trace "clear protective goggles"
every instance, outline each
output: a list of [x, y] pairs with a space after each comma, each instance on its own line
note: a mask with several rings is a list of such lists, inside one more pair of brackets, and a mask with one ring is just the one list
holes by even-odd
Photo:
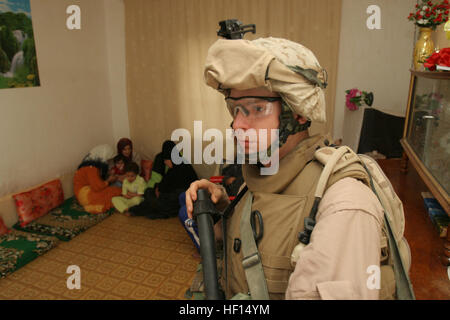
[[281, 101], [281, 97], [275, 97], [253, 96], [245, 96], [236, 98], [234, 97], [229, 97], [225, 98], [228, 109], [234, 120], [236, 118], [239, 112], [246, 118], [249, 120], [260, 119], [272, 114], [275, 109], [275, 102]]

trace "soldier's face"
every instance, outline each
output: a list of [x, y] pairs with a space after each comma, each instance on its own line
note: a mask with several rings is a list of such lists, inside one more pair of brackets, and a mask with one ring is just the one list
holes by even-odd
[[[279, 129], [279, 118], [281, 111], [281, 101], [269, 102], [261, 99], [261, 105], [265, 103], [269, 104], [270, 102], [272, 111], [269, 113], [259, 117], [246, 116], [243, 112], [236, 112], [233, 123], [233, 129], [239, 132], [247, 133], [252, 128], [256, 133], [256, 139], [253, 139], [244, 134], [237, 134], [238, 143], [245, 149], [245, 153], [251, 153], [263, 151], [272, 144], [272, 142], [275, 137], [272, 133], [272, 129]], [[257, 88], [253, 89], [243, 90], [232, 89], [229, 96], [233, 98], [248, 97], [279, 97], [279, 95], [264, 88]], [[264, 150], [260, 150], [260, 146], [265, 146]], [[239, 100], [234, 100], [238, 103], [239, 103]], [[242, 99], [244, 102], [246, 99]]]

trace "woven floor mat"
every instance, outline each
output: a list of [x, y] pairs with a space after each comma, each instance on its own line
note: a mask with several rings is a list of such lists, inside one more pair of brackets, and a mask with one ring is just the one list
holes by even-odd
[[[68, 242], [62, 242], [55, 248], [0, 281], [0, 299], [153, 299], [162, 299], [166, 300], [185, 299], [184, 295], [193, 280], [199, 260], [193, 256], [197, 251], [177, 218], [162, 220], [151, 220], [141, 217], [127, 217], [119, 213], [115, 214]], [[81, 271], [81, 288], [69, 290], [67, 286], [67, 280], [72, 275], [66, 272], [69, 265], [77, 265]]]

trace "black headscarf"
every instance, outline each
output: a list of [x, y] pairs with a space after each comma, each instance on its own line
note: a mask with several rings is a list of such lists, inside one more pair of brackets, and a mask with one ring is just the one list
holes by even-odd
[[170, 140], [167, 140], [163, 143], [162, 148], [162, 156], [163, 160], [171, 159], [171, 155], [172, 149], [176, 146], [174, 142]]

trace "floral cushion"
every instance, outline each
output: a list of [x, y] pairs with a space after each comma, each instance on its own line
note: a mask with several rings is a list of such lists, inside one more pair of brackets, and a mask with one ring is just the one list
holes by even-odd
[[32, 221], [48, 213], [52, 209], [63, 203], [64, 197], [62, 186], [60, 180], [56, 179], [34, 189], [29, 191], [14, 195], [13, 198], [14, 198], [21, 226], [25, 226]]
[[4, 223], [3, 219], [0, 216], [0, 236], [10, 232], [10, 231], [6, 226]]

